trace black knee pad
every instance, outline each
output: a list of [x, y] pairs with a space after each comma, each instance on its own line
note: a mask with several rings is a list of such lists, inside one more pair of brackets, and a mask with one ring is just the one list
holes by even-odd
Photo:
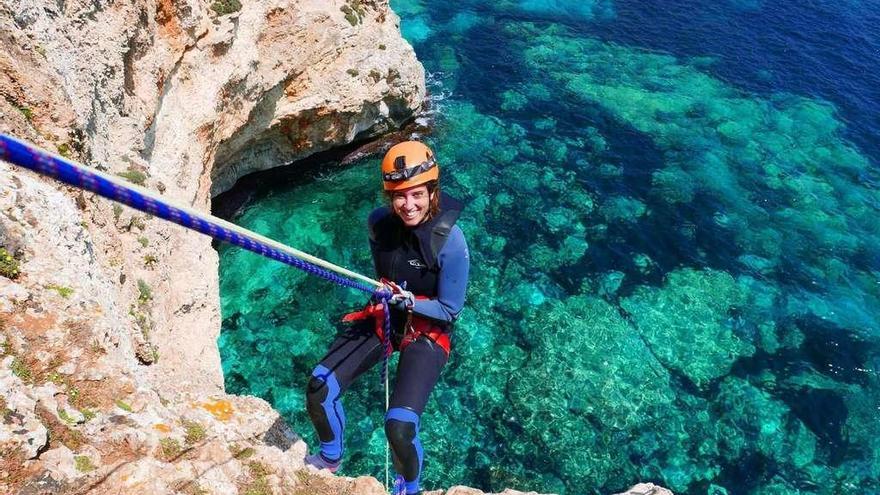
[[395, 470], [407, 480], [413, 480], [418, 478], [420, 471], [420, 458], [419, 453], [414, 443], [416, 436], [416, 424], [411, 422], [392, 419], [385, 421], [385, 430], [388, 441], [392, 451]]
[[390, 419], [385, 422], [385, 431], [389, 442], [396, 452], [402, 452], [413, 446], [413, 441], [416, 435], [416, 425], [412, 422]]

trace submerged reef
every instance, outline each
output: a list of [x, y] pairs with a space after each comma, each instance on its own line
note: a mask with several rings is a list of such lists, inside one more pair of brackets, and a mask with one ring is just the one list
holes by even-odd
[[532, 69], [553, 79], [554, 94], [592, 105], [650, 137], [663, 156], [663, 166], [652, 172], [649, 198], [671, 209], [691, 206], [698, 222], [715, 224], [711, 228], [730, 237], [740, 254], [758, 262], [765, 275], [787, 275], [793, 311], [808, 311], [814, 306], [813, 293], [826, 291], [831, 297], [823, 297], [822, 316], [843, 327], [880, 328], [876, 312], [868, 309], [880, 307], [877, 291], [863, 285], [857, 305], [844, 302], [851, 297], [850, 282], [875, 278], [875, 271], [861, 268], [864, 258], [876, 260], [880, 249], [880, 224], [875, 220], [880, 208], [880, 193], [873, 184], [877, 172], [868, 159], [840, 137], [840, 125], [830, 104], [782, 93], [760, 98], [740, 91], [668, 55], [644, 52], [592, 39], [569, 36], [558, 28], [540, 29], [522, 23], [508, 29], [522, 30], [531, 40], [523, 56]]
[[[522, 12], [557, 18], [570, 18], [581, 20], [610, 19], [614, 16], [613, 3], [609, 0], [520, 0], [515, 4]], [[498, 2], [503, 6], [505, 2]]]
[[[880, 428], [875, 417], [880, 398], [880, 288], [880, 228], [874, 219], [880, 206], [875, 164], [841, 136], [842, 126], [831, 104], [788, 94], [751, 95], [712, 75], [705, 63], [593, 39], [553, 25], [437, 14], [415, 2], [402, 2], [404, 20], [419, 16], [440, 33], [423, 56], [428, 70], [451, 71], [435, 80], [438, 92], [455, 87], [455, 96], [437, 101], [438, 121], [431, 141], [441, 165], [444, 190], [468, 203], [460, 222], [470, 246], [472, 270], [467, 308], [455, 327], [452, 356], [421, 420], [426, 487], [462, 483], [494, 491], [507, 487], [572, 494], [619, 492], [635, 480], [657, 481], [679, 493], [833, 493], [880, 490]], [[224, 330], [221, 340], [228, 389], [268, 398], [302, 432], [312, 431], [302, 400], [307, 376], [340, 326], [338, 316], [364, 303], [361, 296], [314, 280], [235, 248], [222, 247], [221, 272]], [[371, 273], [365, 220], [370, 209], [382, 203], [375, 158], [261, 194], [235, 221], [278, 240], [365, 273]], [[348, 421], [344, 473], [380, 475], [384, 458], [383, 396], [378, 369], [367, 372], [343, 397]], [[473, 48], [489, 29], [505, 39], [507, 54]], [[488, 56], [497, 71], [519, 67], [514, 78], [486, 74]]]
[[746, 297], [729, 274], [722, 272], [703, 272], [691, 270], [669, 273], [666, 285], [661, 289], [645, 286], [639, 286], [631, 296], [621, 301], [620, 305], [631, 317], [654, 356], [666, 366], [681, 373], [698, 386], [704, 385], [716, 378], [726, 375], [734, 361], [743, 356], [750, 356], [754, 351], [754, 347], [735, 333], [736, 320], [731, 317], [731, 309], [743, 306]]
[[394, 0], [391, 7], [405, 20], [400, 27], [405, 38], [414, 45], [420, 45], [437, 34], [457, 37], [497, 16], [578, 23], [607, 21], [615, 17], [614, 1], [610, 0], [500, 0], [489, 3], [476, 0], [463, 0], [456, 3], [456, 14], [438, 24], [436, 17], [440, 17], [437, 7], [427, 0]]

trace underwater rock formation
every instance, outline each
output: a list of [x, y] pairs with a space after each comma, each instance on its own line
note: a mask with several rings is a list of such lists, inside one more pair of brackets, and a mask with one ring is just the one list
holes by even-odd
[[[442, 76], [443, 89], [454, 88], [442, 105], [432, 142], [445, 170], [443, 189], [469, 203], [458, 223], [468, 235], [472, 265], [468, 307], [455, 327], [455, 353], [432, 399], [421, 433], [428, 461], [423, 480], [470, 479], [496, 490], [506, 486], [562, 492], [621, 491], [621, 480], [652, 479], [682, 493], [779, 493], [878, 490], [877, 355], [877, 224], [870, 221], [878, 207], [876, 166], [845, 137], [844, 121], [827, 102], [789, 94], [748, 92], [709, 70], [709, 62], [589, 37], [579, 30], [489, 17], [476, 21], [452, 8], [427, 9], [426, 2], [406, 1], [409, 15], [422, 18], [417, 31], [429, 70], [455, 70]], [[234, 247], [221, 252], [224, 316], [223, 350], [231, 387], [268, 397], [302, 432], [310, 426], [281, 357], [264, 360], [265, 350], [292, 347], [297, 375], [304, 377], [324, 350], [334, 317], [359, 304], [339, 291], [283, 275], [282, 270]], [[276, 187], [236, 220], [308, 247], [309, 251], [369, 272], [362, 221], [378, 200], [375, 191], [356, 186], [374, 180], [370, 163], [332, 172], [296, 189]], [[356, 451], [345, 468], [358, 472], [378, 471], [384, 448], [379, 417], [381, 388], [371, 373], [347, 397], [346, 410], [356, 421], [347, 436]], [[499, 77], [506, 62], [517, 77]], [[468, 28], [473, 36], [449, 42]], [[503, 51], [491, 45], [503, 38]]]

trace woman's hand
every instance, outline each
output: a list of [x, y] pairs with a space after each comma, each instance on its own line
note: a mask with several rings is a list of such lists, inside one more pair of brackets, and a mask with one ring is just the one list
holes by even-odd
[[385, 281], [386, 287], [392, 294], [388, 301], [389, 305], [401, 310], [409, 310], [415, 305], [415, 297], [413, 293], [404, 289], [396, 283], [388, 281]]
[[415, 298], [412, 292], [401, 290], [401, 292], [393, 295], [389, 300], [389, 304], [394, 307], [401, 310], [409, 310], [414, 306], [415, 302]]

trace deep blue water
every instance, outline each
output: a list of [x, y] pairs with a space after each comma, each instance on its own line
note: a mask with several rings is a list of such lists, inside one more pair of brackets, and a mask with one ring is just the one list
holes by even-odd
[[876, 138], [880, 123], [880, 28], [880, 2], [803, 2], [747, 1], [739, 2], [616, 2], [617, 16], [614, 21], [591, 27], [587, 31], [606, 39], [668, 52], [681, 56], [716, 56], [720, 60], [711, 70], [715, 75], [743, 89], [760, 93], [783, 91], [826, 100], [833, 103], [849, 129], [847, 136], [876, 161], [880, 148]]
[[[455, 331], [455, 350], [422, 420], [427, 488], [465, 484], [495, 492], [506, 488], [571, 494], [619, 492], [637, 481], [654, 481], [683, 494], [880, 493], [880, 221], [880, 147], [876, 139], [880, 125], [880, 4], [876, 2], [634, 2], [607, 0], [503, 0], [495, 3], [393, 0], [404, 34], [427, 69], [437, 117], [429, 142], [438, 153], [446, 190], [470, 204], [460, 222], [470, 244], [472, 268], [468, 305]], [[224, 323], [220, 343], [228, 389], [269, 399], [301, 433], [311, 431], [301, 398], [306, 378], [327, 345], [341, 313], [359, 304], [359, 295], [318, 283], [237, 249], [221, 247], [221, 289]], [[234, 220], [269, 236], [368, 274], [371, 269], [362, 227], [366, 214], [383, 200], [376, 190], [377, 156], [305, 180], [262, 187]], [[349, 424], [344, 474], [381, 476], [384, 456], [378, 371], [345, 393]]]
[[[823, 99], [833, 103], [847, 128], [847, 136], [876, 161], [880, 152], [880, 46], [880, 5], [878, 1], [806, 1], [725, 0], [714, 2], [675, 1], [634, 1], [618, 0], [613, 2], [613, 18], [588, 20], [564, 15], [527, 16], [528, 19], [563, 24], [584, 35], [684, 57], [717, 57], [707, 71], [742, 89], [759, 93], [786, 92]], [[497, 57], [507, 51], [498, 41], [498, 32], [482, 31], [468, 34], [469, 42], [458, 45], [467, 53], [464, 58], [489, 69], [503, 66], [502, 79], [521, 77], [515, 60], [507, 67]], [[432, 19], [444, 20], [468, 10], [481, 15], [498, 13], [489, 7], [438, 3], [430, 5]], [[462, 86], [462, 95], [473, 101], [480, 101], [487, 93], [485, 84], [499, 81], [496, 77], [474, 79]], [[428, 49], [417, 42], [417, 52], [427, 55]], [[430, 57], [420, 56], [426, 66], [431, 67]], [[500, 15], [511, 16], [509, 10]]]

